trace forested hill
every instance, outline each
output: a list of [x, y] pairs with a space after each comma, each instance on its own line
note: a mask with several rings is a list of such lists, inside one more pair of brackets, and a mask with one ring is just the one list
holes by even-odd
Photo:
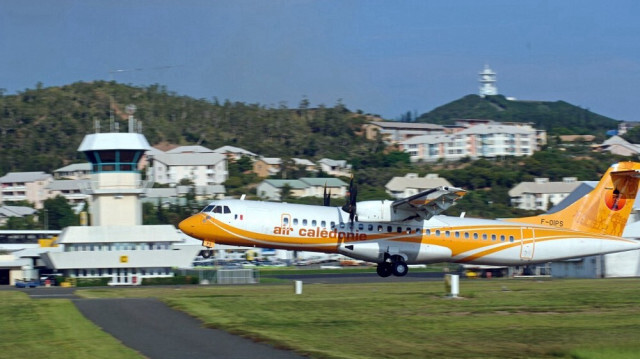
[[536, 128], [544, 129], [551, 135], [576, 134], [586, 134], [603, 135], [607, 130], [616, 129], [619, 121], [600, 115], [562, 101], [553, 102], [508, 100], [501, 95], [481, 97], [477, 95], [468, 95], [462, 98], [437, 108], [418, 117], [417, 122], [424, 122], [442, 124], [453, 124], [456, 119], [490, 119], [501, 122], [533, 122]]
[[127, 131], [127, 115], [124, 110], [129, 103], [137, 106], [135, 117], [143, 121], [143, 133], [151, 144], [168, 143], [181, 145], [197, 143], [213, 149], [225, 145], [234, 145], [264, 156], [344, 159], [367, 158], [384, 150], [384, 146], [377, 142], [365, 140], [358, 132], [366, 120], [365, 116], [353, 113], [340, 103], [331, 107], [309, 108], [307, 100], [303, 100], [292, 110], [283, 104], [276, 108], [268, 108], [261, 105], [227, 101], [220, 103], [214, 98], [208, 100], [191, 98], [170, 93], [162, 86], [154, 85], [144, 88], [135, 87], [109, 82], [77, 83], [62, 87], [38, 88], [13, 95], [0, 96], [0, 176], [10, 171], [51, 171], [72, 162], [85, 159], [77, 149], [84, 135], [94, 132], [94, 120], [100, 120], [102, 132], [109, 132], [110, 105], [122, 132]]

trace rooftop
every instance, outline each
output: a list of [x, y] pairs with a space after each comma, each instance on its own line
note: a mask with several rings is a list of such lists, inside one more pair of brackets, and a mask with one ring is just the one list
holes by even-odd
[[98, 133], [86, 135], [77, 150], [81, 152], [104, 150], [148, 150], [152, 148], [142, 134], [134, 133]]

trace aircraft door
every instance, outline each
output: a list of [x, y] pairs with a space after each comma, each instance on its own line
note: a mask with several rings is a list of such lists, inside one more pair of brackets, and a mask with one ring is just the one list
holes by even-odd
[[281, 226], [283, 229], [288, 228], [286, 229], [291, 228], [292, 224], [291, 221], [292, 223], [291, 215], [286, 213], [283, 213], [281, 216]]
[[530, 227], [521, 228], [521, 239], [520, 258], [524, 260], [532, 260], [534, 255], [535, 245], [535, 229]]

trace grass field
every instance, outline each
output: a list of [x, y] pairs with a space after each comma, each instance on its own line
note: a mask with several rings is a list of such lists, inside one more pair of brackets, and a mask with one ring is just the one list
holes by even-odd
[[612, 280], [469, 280], [460, 282], [462, 299], [446, 299], [443, 282], [421, 282], [329, 285], [323, 284], [305, 285], [303, 295], [293, 295], [293, 285], [228, 286], [81, 290], [77, 293], [86, 297], [158, 297], [173, 307], [187, 312], [203, 320], [207, 326], [219, 328], [319, 358], [636, 358], [640, 357], [640, 281], [636, 279]]
[[10, 291], [0, 291], [0, 358], [58, 358], [62, 359], [71, 358], [142, 358], [136, 352], [124, 346], [112, 337], [101, 330], [81, 315], [71, 301], [64, 299], [54, 299], [32, 300], [25, 293]]

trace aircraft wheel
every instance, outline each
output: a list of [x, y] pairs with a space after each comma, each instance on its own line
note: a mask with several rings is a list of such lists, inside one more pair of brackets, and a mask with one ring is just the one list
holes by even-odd
[[391, 271], [391, 267], [389, 264], [382, 262], [384, 263], [379, 263], [376, 270], [378, 275], [381, 277], [388, 277], [392, 274]]
[[202, 251], [201, 252], [201, 256], [205, 259], [207, 259], [211, 257], [212, 255], [212, 251], [210, 250], [204, 250]]
[[394, 261], [391, 265], [391, 270], [393, 275], [401, 277], [401, 276], [405, 276], [408, 272], [408, 265], [402, 260], [396, 260], [398, 261]]

